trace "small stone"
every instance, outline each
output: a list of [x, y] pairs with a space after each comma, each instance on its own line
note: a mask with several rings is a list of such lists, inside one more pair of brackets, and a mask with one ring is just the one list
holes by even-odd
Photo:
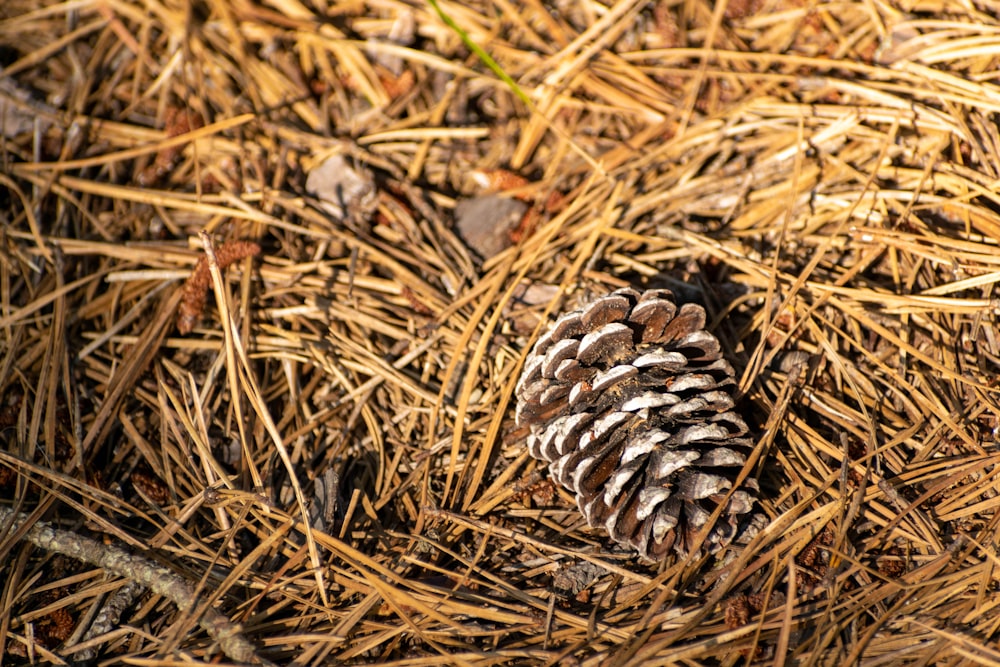
[[375, 210], [377, 203], [377, 194], [372, 174], [365, 169], [353, 167], [344, 155], [337, 154], [330, 157], [309, 172], [306, 183], [306, 190], [319, 200], [319, 206], [336, 219], [343, 221], [360, 221], [367, 218]]
[[517, 228], [527, 209], [527, 205], [519, 200], [493, 195], [488, 195], [459, 201], [455, 210], [455, 223], [457, 232], [464, 242], [484, 261], [495, 256], [513, 244], [511, 233]]

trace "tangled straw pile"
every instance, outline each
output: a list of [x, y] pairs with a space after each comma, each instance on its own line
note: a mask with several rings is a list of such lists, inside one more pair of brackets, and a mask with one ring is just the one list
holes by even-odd
[[[1000, 276], [1000, 142], [993, 117], [1000, 111], [1000, 21], [976, 3], [669, 2], [439, 3], [457, 31], [424, 2], [249, 2], [7, 0], [0, 5], [0, 397], [0, 480], [11, 509], [167, 564], [202, 596], [182, 612], [154, 591], [126, 605], [119, 625], [84, 640], [90, 621], [127, 581], [26, 545], [13, 530], [3, 542], [2, 663], [73, 660], [89, 651], [110, 659], [207, 661], [217, 649], [197, 625], [207, 604], [240, 627], [261, 658], [279, 663], [492, 664], [793, 661], [802, 664], [995, 662], [997, 501], [996, 279]], [[552, 315], [621, 287], [667, 288], [706, 307], [712, 329], [741, 377], [739, 401], [758, 444], [744, 472], [760, 477], [760, 506], [771, 522], [748, 547], [710, 558], [643, 564], [589, 528], [525, 450], [525, 434], [513, 426], [512, 396], [524, 356]], [[509, 186], [528, 213], [500, 235], [509, 248], [481, 262], [454, 230], [456, 204]], [[207, 249], [245, 241], [262, 249], [223, 268], [209, 260], [208, 303], [184, 336], [175, 327], [184, 284]], [[307, 177], [334, 155], [346, 156], [358, 197], [320, 202]], [[466, 46], [459, 31], [486, 50], [532, 102], [531, 108]]]

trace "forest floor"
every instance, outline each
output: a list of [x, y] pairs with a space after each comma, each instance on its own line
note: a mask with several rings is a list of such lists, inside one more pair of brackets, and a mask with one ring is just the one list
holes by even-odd
[[[556, 1], [288, 0], [3, 0], [0, 20], [0, 663], [181, 665], [211, 663], [454, 665], [798, 664], [813, 665], [1000, 664], [1000, 504], [998, 282], [1000, 278], [1000, 23], [992, 3], [763, 0]], [[514, 389], [527, 352], [553, 316], [622, 286], [663, 287], [702, 305], [739, 377], [738, 404], [758, 442], [745, 473], [760, 479], [759, 506], [769, 522], [749, 545], [711, 556], [647, 563], [585, 523], [569, 494], [529, 454], [514, 421]]]

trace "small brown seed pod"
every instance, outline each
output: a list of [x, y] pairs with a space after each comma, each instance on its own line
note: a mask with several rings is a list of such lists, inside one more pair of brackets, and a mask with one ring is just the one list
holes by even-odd
[[[637, 291], [628, 287], [599, 298], [582, 309], [564, 315], [539, 339], [529, 354], [517, 387], [516, 424], [529, 429], [528, 446], [533, 457], [549, 462], [552, 476], [575, 494], [580, 509], [591, 527], [603, 526], [614, 540], [632, 546], [648, 559], [659, 560], [672, 550], [687, 556], [697, 536], [732, 487], [753, 447], [745, 422], [735, 411], [731, 392], [735, 384], [733, 367], [722, 357], [718, 338], [705, 330], [705, 310], [693, 303], [677, 306], [670, 290]], [[704, 540], [703, 548], [714, 553], [737, 537], [750, 518], [757, 490], [756, 480], [748, 479], [732, 493], [723, 512]]]

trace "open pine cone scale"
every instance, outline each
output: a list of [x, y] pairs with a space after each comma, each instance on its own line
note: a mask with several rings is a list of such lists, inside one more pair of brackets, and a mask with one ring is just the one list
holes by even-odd
[[757, 483], [749, 479], [725, 501], [753, 446], [745, 422], [735, 411], [731, 392], [735, 384], [733, 368], [722, 356], [718, 340], [705, 329], [705, 311], [694, 303], [677, 307], [670, 291], [621, 289], [559, 319], [532, 349], [517, 387], [517, 424], [529, 430], [527, 445], [532, 456], [550, 463], [551, 475], [573, 493], [588, 524], [605, 528], [613, 539], [636, 548], [645, 558], [660, 559], [672, 550], [685, 555], [719, 503], [727, 502], [721, 516], [708, 534], [703, 546], [713, 553], [733, 539], [753, 505]]

